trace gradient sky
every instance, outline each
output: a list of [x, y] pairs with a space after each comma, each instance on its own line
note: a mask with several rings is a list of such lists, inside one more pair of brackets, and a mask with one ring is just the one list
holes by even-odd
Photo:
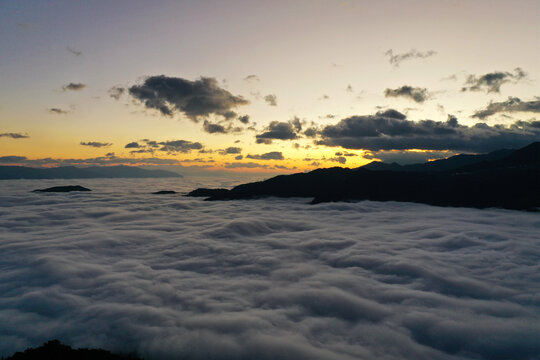
[[[405, 163], [449, 156], [456, 153], [489, 151], [502, 147], [518, 147], [540, 139], [540, 80], [540, 2], [536, 0], [470, 0], [403, 0], [187, 1], [16, 1], [0, 0], [0, 164], [40, 166], [99, 164], [164, 164], [240, 171], [296, 171], [337, 165], [355, 167], [376, 159]], [[249, 103], [228, 108], [238, 115], [228, 119], [210, 110], [195, 119], [163, 97], [173, 116], [167, 116], [141, 102], [129, 89], [145, 87], [148, 77], [161, 75], [163, 79], [179, 78], [196, 85], [202, 77], [216, 79], [216, 89]], [[273, 123], [293, 130], [294, 139], [271, 139], [271, 144], [257, 143], [257, 135], [270, 132]], [[203, 123], [221, 125], [221, 133], [208, 133]], [[112, 87], [125, 89], [118, 101], [110, 96]], [[181, 139], [189, 148], [165, 146]], [[154, 147], [144, 145], [143, 138], [157, 143]], [[247, 125], [237, 118], [249, 114]], [[124, 147], [135, 141], [140, 147]], [[387, 110], [394, 109], [407, 118]]]

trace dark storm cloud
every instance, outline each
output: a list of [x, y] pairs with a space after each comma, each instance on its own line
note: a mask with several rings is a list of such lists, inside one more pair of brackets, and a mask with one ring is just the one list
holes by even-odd
[[264, 160], [284, 160], [284, 158], [282, 152], [273, 151], [268, 153], [252, 155], [250, 154], [245, 157], [251, 159]]
[[273, 139], [280, 140], [290, 140], [298, 138], [297, 132], [302, 131], [302, 121], [296, 117], [291, 120], [287, 122], [272, 121], [269, 125], [265, 128], [263, 133], [256, 135], [256, 143], [262, 143], [269, 144]]
[[486, 118], [497, 113], [512, 112], [523, 112], [540, 113], [540, 98], [537, 97], [535, 100], [529, 101], [523, 101], [516, 97], [508, 97], [507, 101], [499, 102], [490, 102], [486, 108], [478, 111], [473, 114], [472, 117], [482, 119]]
[[277, 106], [277, 99], [276, 95], [272, 94], [269, 94], [265, 96], [264, 99], [268, 104], [268, 105], [273, 106]]
[[29, 138], [29, 135], [25, 134], [17, 133], [0, 133], [0, 137], [6, 137], [14, 139], [24, 139]]
[[222, 116], [227, 119], [237, 116], [233, 110], [238, 106], [250, 103], [240, 96], [236, 96], [219, 86], [217, 80], [213, 78], [202, 77], [198, 80], [192, 81], [180, 78], [161, 75], [159, 76], [152, 76], [145, 79], [143, 84], [131, 86], [128, 91], [134, 98], [142, 102], [146, 108], [159, 110], [163, 115], [171, 116], [176, 112], [182, 113], [195, 122], [202, 117], [207, 117], [212, 114]]
[[516, 83], [525, 78], [527, 78], [527, 73], [518, 67], [519, 68], [514, 69], [514, 73], [497, 71], [478, 76], [474, 75], [469, 75], [463, 88], [462, 86], [462, 91], [485, 91], [488, 93], [500, 93], [500, 87], [504, 84], [510, 82]]
[[412, 49], [408, 52], [403, 53], [399, 54], [394, 54], [392, 49], [390, 49], [384, 54], [389, 57], [389, 63], [394, 66], [397, 67], [404, 61], [415, 59], [422, 59], [430, 57], [438, 53], [435, 51], [431, 50], [424, 52], [420, 52], [415, 49]]
[[160, 151], [173, 152], [177, 152], [186, 153], [192, 150], [199, 150], [203, 148], [203, 145], [199, 142], [194, 142], [183, 140], [174, 140], [170, 141], [158, 142], [161, 146]]
[[384, 92], [385, 97], [403, 97], [408, 98], [418, 103], [422, 103], [430, 97], [430, 94], [426, 88], [414, 87], [409, 86], [405, 85], [395, 89], [391, 89], [387, 88]]
[[113, 144], [111, 143], [107, 143], [92, 141], [88, 142], [80, 142], [80, 145], [94, 147], [98, 148], [111, 146]]
[[142, 146], [137, 142], [131, 142], [127, 144], [126, 144], [124, 148], [139, 148]]
[[86, 84], [80, 83], [70, 83], [66, 85], [65, 85], [62, 87], [63, 91], [71, 90], [72, 91], [78, 91], [83, 90], [86, 86]]
[[115, 86], [111, 88], [110, 88], [108, 92], [110, 97], [114, 98], [115, 100], [119, 100], [122, 95], [126, 92], [126, 89], [122, 87]]
[[80, 51], [78, 51], [74, 49], [69, 46], [67, 46], [66, 49], [67, 51], [76, 56], [78, 56], [82, 55], [82, 52]]
[[352, 149], [363, 149], [375, 151], [384, 150], [401, 150], [414, 149], [437, 150], [451, 150], [459, 152], [485, 152], [503, 148], [518, 148], [540, 139], [540, 128], [536, 127], [534, 122], [516, 122], [510, 126], [496, 125], [490, 126], [484, 123], [479, 123], [469, 126], [459, 124], [456, 118], [451, 116], [444, 122], [429, 120], [412, 121], [407, 119], [405, 115], [392, 109], [372, 115], [354, 116], [344, 119], [334, 125], [328, 125], [320, 131], [321, 140], [316, 141], [317, 145], [336, 146]]
[[48, 111], [49, 113], [56, 114], [67, 114], [68, 112], [69, 111], [59, 108], [49, 108]]

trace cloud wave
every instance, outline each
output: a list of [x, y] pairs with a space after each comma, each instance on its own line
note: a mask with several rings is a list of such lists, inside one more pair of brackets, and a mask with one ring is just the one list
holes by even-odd
[[182, 192], [197, 186], [219, 186], [214, 178], [174, 180], [85, 180], [84, 185], [94, 190], [88, 194], [37, 194], [28, 192], [35, 188], [67, 183], [59, 180], [4, 182], [0, 190], [0, 253], [0, 346], [2, 357], [55, 337], [75, 347], [101, 347], [116, 351], [135, 351], [145, 359], [346, 359], [435, 359], [439, 360], [502, 359], [533, 360], [540, 351], [540, 319], [537, 295], [540, 290], [537, 265], [540, 257], [540, 226], [537, 215], [512, 211], [440, 208], [417, 204], [364, 202], [306, 205], [304, 200], [275, 199], [231, 202], [209, 202], [180, 196], [158, 197], [149, 194], [152, 190], [171, 189]]

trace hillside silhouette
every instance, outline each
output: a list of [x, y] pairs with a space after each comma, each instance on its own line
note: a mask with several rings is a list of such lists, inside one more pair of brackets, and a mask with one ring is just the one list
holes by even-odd
[[391, 169], [385, 169], [379, 164], [371, 164], [355, 169], [342, 168], [338, 167], [315, 170], [311, 172], [277, 176], [264, 181], [249, 183], [237, 186], [230, 190], [218, 189], [197, 189], [187, 196], [208, 196], [207, 200], [222, 200], [251, 199], [271, 196], [280, 197], [311, 197], [313, 204], [332, 201], [362, 200], [415, 202], [441, 206], [485, 208], [492, 207], [533, 211], [540, 207], [540, 142], [536, 142], [518, 150], [502, 150], [482, 155], [460, 155], [430, 163], [404, 166], [405, 170], [391, 164]]

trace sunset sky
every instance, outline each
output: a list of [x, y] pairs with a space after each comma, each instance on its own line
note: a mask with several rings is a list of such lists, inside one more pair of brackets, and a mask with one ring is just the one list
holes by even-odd
[[358, 167], [375, 159], [400, 163], [421, 162], [460, 153], [481, 153], [503, 148], [517, 148], [540, 140], [540, 2], [536, 0], [382, 0], [168, 1], [21, 1], [0, 0], [0, 165], [50, 166], [69, 165], [178, 165], [180, 170], [211, 170], [293, 172], [332, 166]]

